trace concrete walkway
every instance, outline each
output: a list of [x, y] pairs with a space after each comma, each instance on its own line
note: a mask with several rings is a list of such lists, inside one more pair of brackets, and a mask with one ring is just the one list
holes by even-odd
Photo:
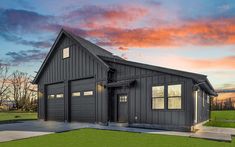
[[214, 127], [204, 126], [202, 125], [204, 124], [201, 124], [197, 126], [194, 128], [199, 130], [194, 134], [193, 134], [189, 137], [202, 138], [207, 139], [220, 141], [224, 141], [231, 142], [232, 140], [232, 136], [235, 136], [235, 129], [231, 128]]
[[48, 122], [40, 121], [26, 121], [19, 123], [5, 124], [1, 124], [0, 127], [0, 142], [2, 142], [14, 140], [21, 139], [38, 136], [55, 133], [73, 130], [85, 128], [90, 128], [106, 130], [123, 131], [141, 133], [153, 134], [170, 135], [180, 136], [191, 137], [202, 138], [223, 141], [231, 141], [231, 134], [235, 135], [235, 129], [227, 129], [221, 128], [207, 127], [201, 126], [199, 131], [195, 133], [187, 132], [167, 131], [163, 130], [149, 129], [131, 128], [129, 127], [111, 126], [105, 126], [97, 124], [81, 123], [68, 123], [60, 122], [46, 121]]

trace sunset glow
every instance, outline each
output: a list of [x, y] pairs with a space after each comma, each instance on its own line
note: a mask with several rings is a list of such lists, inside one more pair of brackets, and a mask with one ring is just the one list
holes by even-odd
[[8, 64], [12, 70], [19, 69], [17, 70], [25, 71], [34, 76], [44, 59], [57, 35], [62, 27], [74, 33], [83, 37], [117, 55], [129, 60], [160, 66], [199, 73], [207, 75], [214, 87], [219, 89], [224, 88], [235, 89], [235, 2], [226, 0], [222, 1], [218, 0], [213, 1], [205, 0], [192, 1], [184, 0], [180, 1], [160, 0], [151, 0], [143, 1], [135, 0], [131, 2], [120, 0], [107, 1], [63, 0], [59, 2], [40, 0], [31, 1], [29, 0], [17, 0], [13, 1], [5, 0], [0, 0], [0, 40], [1, 46], [0, 63]]

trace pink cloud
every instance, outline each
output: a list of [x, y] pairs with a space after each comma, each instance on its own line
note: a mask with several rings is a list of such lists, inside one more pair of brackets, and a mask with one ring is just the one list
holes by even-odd
[[90, 5], [82, 7], [76, 10], [71, 12], [64, 16], [63, 15], [63, 19], [67, 20], [67, 23], [72, 22], [73, 22], [73, 25], [77, 25], [85, 29], [90, 29], [108, 27], [125, 26], [133, 22], [135, 22], [140, 18], [144, 17], [147, 13], [148, 9], [140, 5], [135, 4], [137, 5], [115, 5], [103, 7], [94, 5]]
[[173, 26], [162, 28], [158, 28], [158, 26], [151, 28], [139, 28], [133, 29], [123, 28], [105, 27], [101, 29], [96, 29], [88, 30], [87, 33], [89, 37], [99, 38], [99, 45], [116, 46], [124, 46], [129, 48], [133, 47], [152, 48], [160, 46], [163, 47], [170, 47], [190, 45], [210, 46], [217, 45], [230, 45], [235, 44], [235, 21], [232, 19], [222, 19], [220, 20], [201, 20], [186, 22], [184, 25], [172, 27]]
[[[161, 55], [163, 56], [157, 55], [151, 55], [141, 54], [129, 52], [131, 54], [128, 54], [128, 55], [130, 59], [135, 58], [137, 61], [154, 65], [172, 68], [181, 70], [196, 71], [211, 71], [215, 72], [218, 71], [222, 72], [224, 70], [234, 70], [235, 72], [235, 56], [228, 56], [217, 58], [205, 59], [201, 59], [186, 57], [182, 56], [170, 55]], [[220, 73], [223, 75], [225, 75], [225, 73]]]

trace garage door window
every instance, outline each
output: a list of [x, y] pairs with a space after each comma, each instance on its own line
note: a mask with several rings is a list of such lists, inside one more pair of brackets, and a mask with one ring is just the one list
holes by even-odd
[[84, 94], [84, 96], [89, 96], [93, 95], [93, 91], [85, 91]]
[[81, 95], [80, 92], [73, 92], [72, 95], [74, 97], [79, 97]]
[[50, 99], [55, 98], [55, 95], [48, 95], [48, 99]]
[[56, 98], [63, 98], [63, 94], [58, 94], [57, 93]]

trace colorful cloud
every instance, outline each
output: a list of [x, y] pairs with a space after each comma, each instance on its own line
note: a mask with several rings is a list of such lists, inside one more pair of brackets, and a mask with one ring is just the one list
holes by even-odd
[[[70, 1], [62, 0], [56, 4], [52, 1], [41, 0], [17, 2], [19, 1], [0, 1], [0, 35], [1, 63], [8, 61], [13, 65], [17, 65], [23, 63], [27, 65], [32, 61], [37, 63], [33, 70], [37, 70], [59, 31], [62, 27], [95, 43], [125, 58], [150, 64], [205, 73], [212, 78], [212, 83], [219, 84], [226, 88], [225, 84], [232, 84], [235, 73], [235, 48], [229, 47], [235, 45], [235, 2], [213, 1], [208, 0], [190, 1], [186, 0], [178, 1], [153, 0], [129, 2], [124, 0], [114, 1]], [[139, 51], [144, 55], [140, 57], [135, 53]], [[18, 66], [27, 72], [27, 66], [23, 67]], [[214, 52], [212, 48], [219, 48], [219, 51]], [[198, 55], [199, 52], [204, 55]]]

